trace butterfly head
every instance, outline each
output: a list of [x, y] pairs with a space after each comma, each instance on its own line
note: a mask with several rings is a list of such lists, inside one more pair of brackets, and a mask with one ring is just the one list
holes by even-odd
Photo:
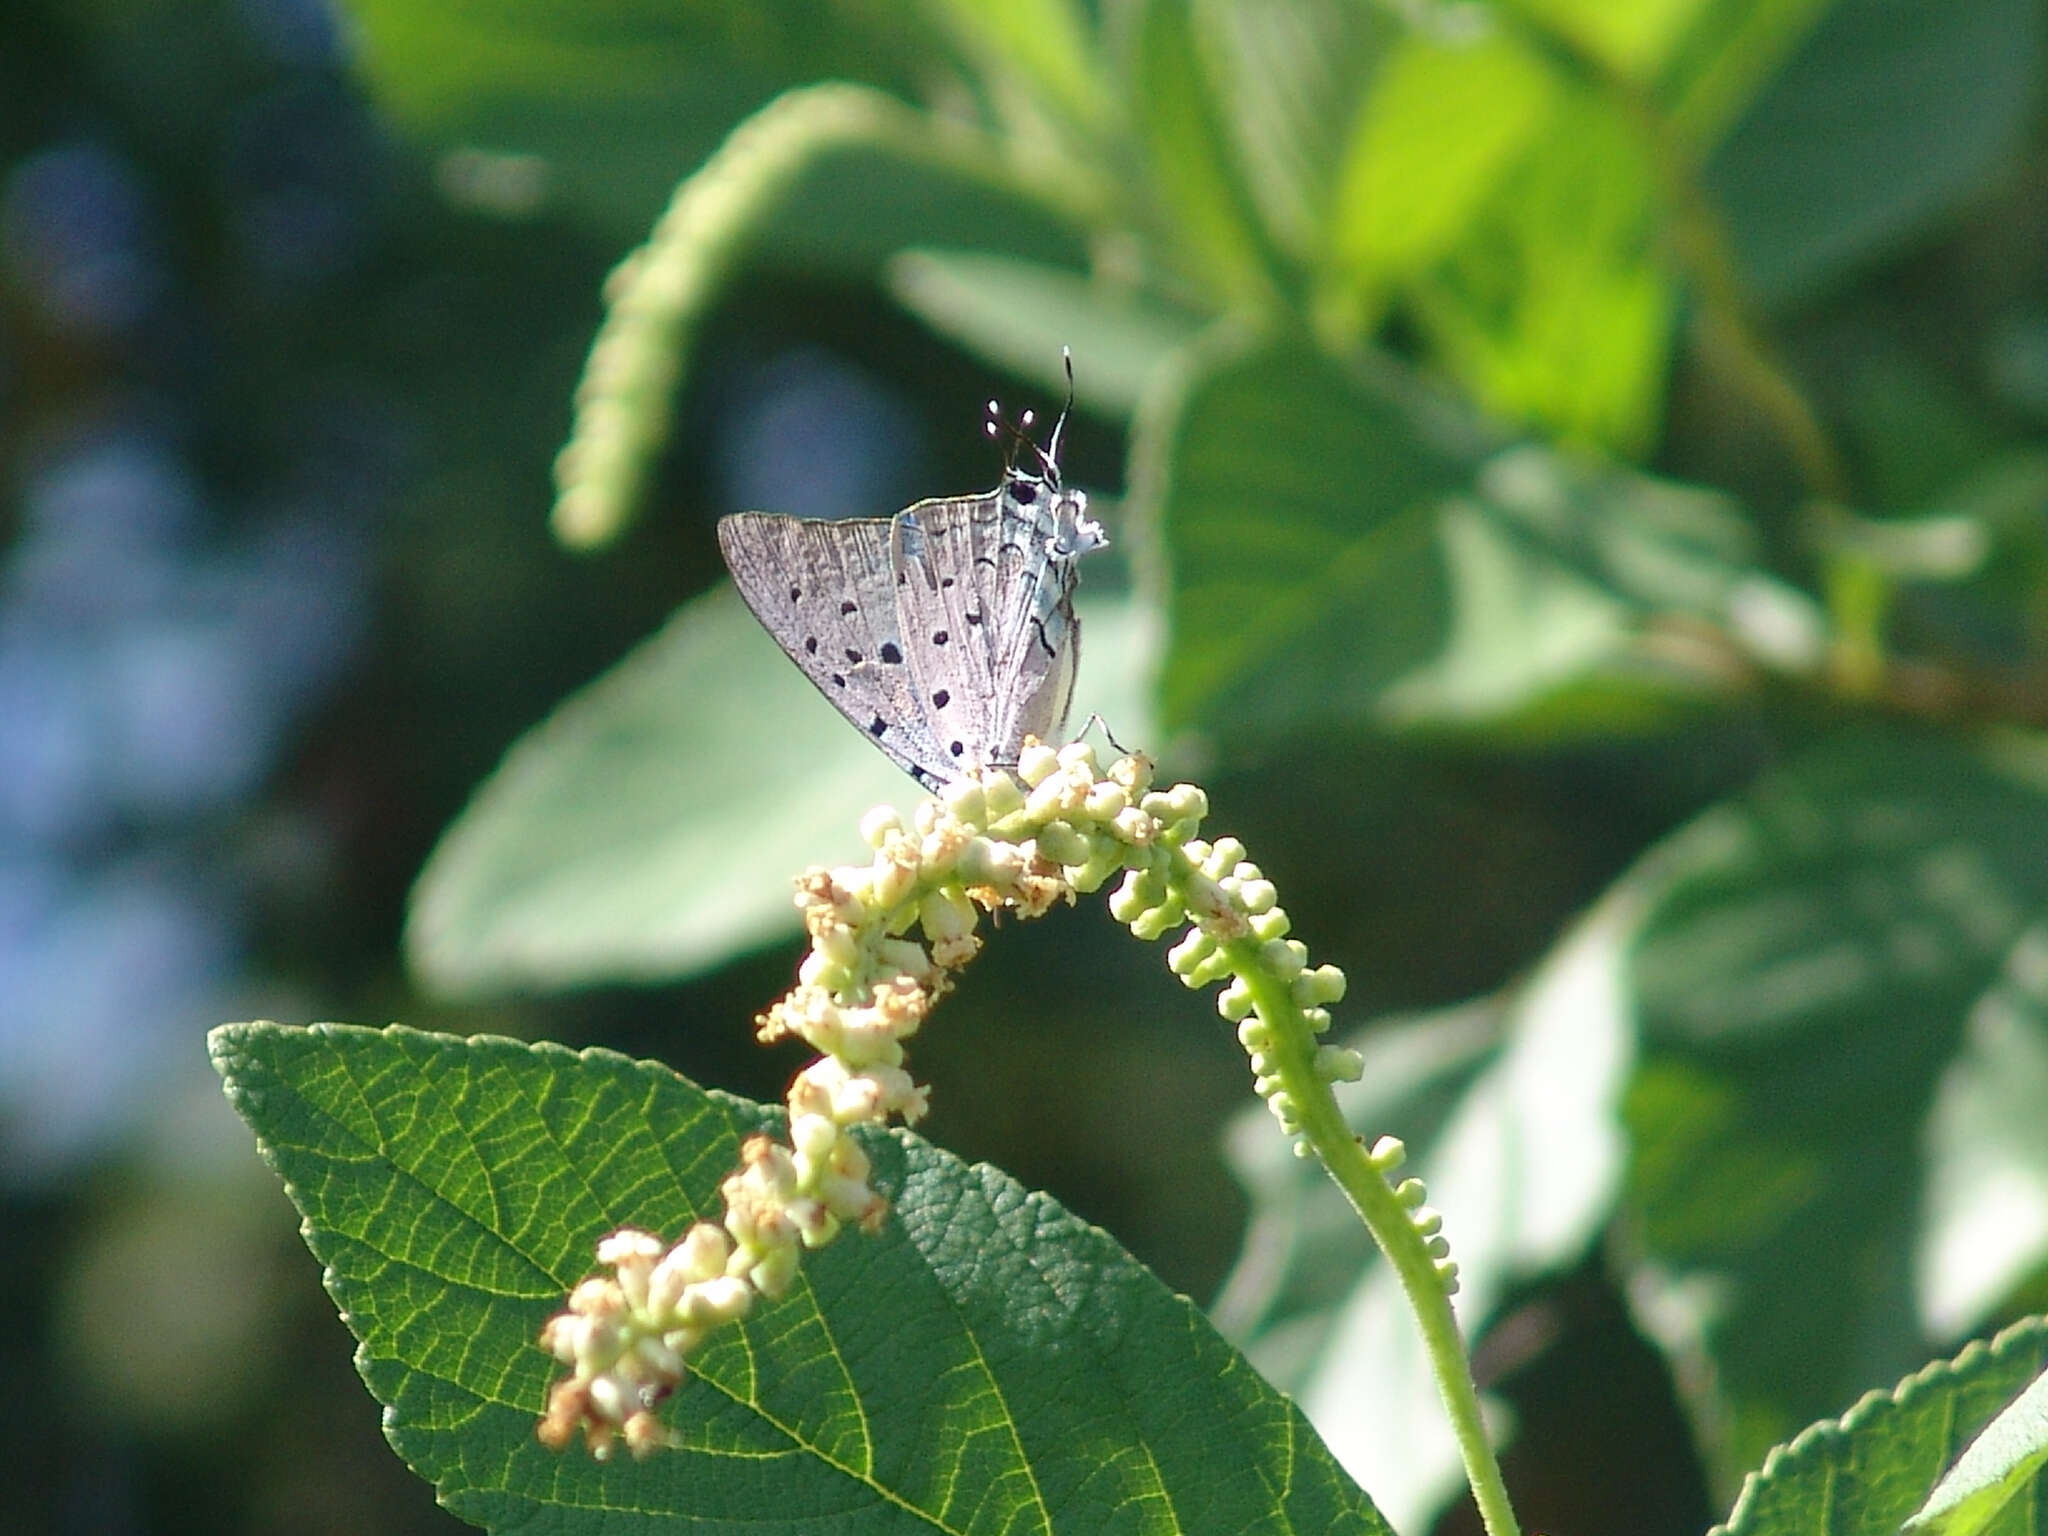
[[990, 399], [985, 429], [991, 438], [1004, 444], [1005, 460], [1002, 491], [1006, 501], [1026, 510], [1044, 507], [1054, 526], [1045, 543], [1049, 555], [1068, 558], [1107, 546], [1108, 541], [1101, 524], [1087, 515], [1085, 493], [1063, 487], [1059, 462], [1064, 430], [1073, 402], [1073, 371], [1070, 353], [1062, 349], [1068, 383], [1068, 396], [1046, 444], [1041, 446], [1031, 434], [1035, 414], [1026, 409], [1014, 425], [1003, 416], [998, 403]]

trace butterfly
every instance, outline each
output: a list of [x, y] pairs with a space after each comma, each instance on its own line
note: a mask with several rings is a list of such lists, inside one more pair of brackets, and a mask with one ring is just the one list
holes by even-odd
[[1077, 559], [1108, 544], [1102, 526], [1088, 515], [1085, 493], [1063, 486], [1058, 459], [1072, 395], [1069, 361], [1069, 399], [1043, 449], [1029, 435], [1031, 412], [1011, 427], [990, 401], [987, 433], [1010, 440], [1005, 471], [998, 487], [978, 495], [926, 499], [886, 518], [818, 520], [755, 511], [728, 515], [717, 524], [721, 551], [745, 602], [783, 650], [836, 708], [927, 789], [936, 789], [975, 768], [1015, 766], [1026, 737], [1053, 739], [1065, 725], [1078, 663], [1080, 626], [1073, 607]]

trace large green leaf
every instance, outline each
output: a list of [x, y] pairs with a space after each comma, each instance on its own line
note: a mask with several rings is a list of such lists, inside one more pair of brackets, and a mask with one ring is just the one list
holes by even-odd
[[[797, 929], [790, 882], [804, 867], [858, 856], [857, 822], [863, 809], [878, 802], [908, 803], [916, 788], [819, 697], [727, 586], [687, 604], [664, 630], [571, 699], [519, 742], [442, 839], [415, 887], [406, 937], [408, 956], [421, 980], [447, 996], [476, 997], [510, 989], [685, 976]], [[1080, 604], [1086, 643], [1075, 720], [1098, 711], [1123, 741], [1148, 740], [1149, 626], [1131, 599], [1089, 597]]]
[[[1973, 1343], [1953, 1359], [1923, 1368], [1887, 1394], [1873, 1391], [1838, 1421], [1816, 1423], [1772, 1453], [1748, 1480], [1726, 1523], [1715, 1528], [1712, 1536], [1892, 1536], [1901, 1529], [1942, 1531], [1945, 1536], [1964, 1536], [1987, 1527], [2010, 1536], [2036, 1536], [2048, 1528], [2048, 1506], [2026, 1484], [2031, 1469], [2022, 1470], [2017, 1484], [1997, 1488], [1991, 1478], [1974, 1485], [1993, 1497], [1966, 1510], [1949, 1504], [1948, 1518], [1907, 1524], [1953, 1459], [2048, 1361], [2048, 1326], [2036, 1317], [2015, 1325], [1989, 1344]], [[1979, 1461], [1997, 1461], [2007, 1473], [2025, 1459], [2004, 1454], [2010, 1445]]]
[[683, 1444], [643, 1462], [547, 1452], [533, 1436], [554, 1363], [533, 1343], [539, 1327], [591, 1264], [595, 1240], [622, 1223], [674, 1234], [716, 1210], [718, 1182], [735, 1163], [739, 1138], [770, 1118], [757, 1106], [703, 1092], [663, 1067], [603, 1053], [389, 1030], [247, 1024], [217, 1029], [210, 1044], [230, 1095], [297, 1204], [395, 1448], [455, 1513], [490, 1529], [583, 1532], [864, 1530], [1387, 1531], [1368, 1500], [1346, 1480], [1296, 1409], [1234, 1354], [1184, 1298], [1173, 1295], [1104, 1234], [985, 1166], [967, 1166], [905, 1132], [867, 1140], [894, 1214], [878, 1237], [850, 1233], [809, 1259], [794, 1291], [703, 1351], [664, 1414]]
[[1214, 309], [1268, 311], [1275, 307], [1277, 288], [1270, 246], [1230, 142], [1216, 85], [1216, 69], [1189, 0], [1138, 0], [1132, 8], [1124, 61], [1130, 115], [1145, 161], [1155, 216], [1162, 221], [1160, 252], [1183, 278], [1201, 287]]
[[1811, 604], [1754, 566], [1753, 536], [1732, 503], [1714, 493], [1595, 467], [1534, 447], [1489, 455], [1444, 427], [1438, 409], [1384, 369], [1345, 368], [1300, 345], [1219, 340], [1197, 348], [1140, 415], [1133, 472], [1172, 582], [1161, 705], [1168, 718], [1242, 736], [1336, 722], [1557, 734], [1639, 726], [1724, 689], [1746, 653], [1767, 650], [1779, 666], [1810, 662], [1820, 624]]
[[1894, 249], [1989, 183], [2020, 145], [2033, 119], [2040, 87], [2044, 37], [2042, 10], [2031, 0], [1839, 0], [1718, 149], [1706, 171], [1707, 186], [1724, 211], [1753, 292], [1768, 304], [1788, 304], [1814, 296], [1855, 267]]
[[[1989, 748], [1863, 731], [1832, 740], [1780, 768], [1654, 850], [1636, 876], [1652, 904], [1633, 962], [1643, 1028], [1643, 1058], [1628, 1108], [1636, 1149], [1628, 1195], [1642, 1252], [1632, 1291], [1648, 1329], [1671, 1350], [1713, 1467], [1725, 1483], [1804, 1422], [1925, 1357], [1935, 1331], [1970, 1326], [2048, 1254], [2048, 1200], [2002, 1200], [2001, 1191], [2048, 1188], [2048, 1145], [2039, 1133], [2039, 1100], [2013, 1105], [1984, 1076], [2025, 1062], [2038, 1079], [2048, 1040], [2038, 996], [2048, 890], [2048, 751], [2036, 740]], [[1980, 1188], [1948, 1210], [1929, 1209], [1929, 1196], [1954, 1197], [1959, 1169], [1973, 1170]], [[1999, 1241], [1969, 1252], [1956, 1236], [1989, 1222]]]
[[[1438, 1210], [1461, 1275], [1456, 1311], [1467, 1338], [1483, 1333], [1511, 1286], [1573, 1263], [1608, 1218], [1625, 1162], [1618, 1108], [1633, 1046], [1633, 1024], [1621, 983], [1621, 944], [1635, 918], [1626, 890], [1592, 913], [1524, 986], [1470, 1006], [1405, 1020], [1381, 1020], [1349, 1042], [1364, 1056], [1364, 1077], [1343, 1097], [1347, 1121], [1368, 1143], [1389, 1132], [1400, 1135]], [[1399, 1529], [1423, 1530], [1460, 1483], [1460, 1456], [1442, 1414], [1431, 1411], [1439, 1394], [1399, 1286], [1326, 1176], [1276, 1146], [1262, 1109], [1241, 1116], [1231, 1135], [1232, 1162], [1254, 1201], [1244, 1252], [1211, 1314], [1266, 1373], [1296, 1397], [1330, 1447]]]
[[1266, 0], [1251, 6], [1232, 0], [1192, 0], [1196, 26], [1211, 62], [1220, 117], [1233, 160], [1272, 240], [1304, 267], [1322, 263], [1330, 243], [1331, 205], [1346, 147], [1383, 50], [1406, 34], [1388, 9], [1341, 0]]
[[1349, 138], [1336, 193], [1331, 236], [1336, 253], [1360, 280], [1382, 282], [1423, 269], [1441, 257], [1461, 235], [1544, 127], [1558, 88], [1544, 59], [1509, 36], [1493, 32], [1450, 42], [1419, 31], [1406, 36], [1382, 63]]
[[[1494, 113], [1501, 150], [1519, 150], [1497, 193], [1469, 210], [1472, 228], [1438, 268], [1417, 280], [1412, 297], [1416, 313], [1447, 364], [1477, 399], [1502, 419], [1543, 427], [1563, 441], [1636, 458], [1648, 450], [1660, 425], [1676, 296], [1661, 242], [1661, 173], [1638, 116], [1606, 95], [1580, 88], [1533, 95], [1533, 84], [1501, 88], [1506, 101], [1527, 97], [1522, 116], [1541, 110], [1545, 131], [1524, 147], [1522, 121], [1507, 107]], [[1525, 63], [1498, 71], [1504, 80], [1540, 80]], [[1471, 170], [1493, 172], [1491, 162]]]

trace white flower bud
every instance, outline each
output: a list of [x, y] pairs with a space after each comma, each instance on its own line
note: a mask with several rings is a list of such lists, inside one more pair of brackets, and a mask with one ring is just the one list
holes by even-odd
[[890, 836], [901, 834], [903, 826], [900, 814], [893, 805], [879, 805], [872, 808], [863, 816], [859, 825], [860, 834], [865, 844], [871, 848], [880, 849]]
[[1042, 743], [1032, 742], [1021, 751], [1017, 768], [1017, 775], [1025, 785], [1035, 788], [1058, 771], [1059, 765], [1058, 754]]

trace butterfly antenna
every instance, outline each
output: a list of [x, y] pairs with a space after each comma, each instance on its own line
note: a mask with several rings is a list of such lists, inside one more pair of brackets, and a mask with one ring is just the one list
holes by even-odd
[[1070, 349], [1063, 346], [1062, 355], [1067, 381], [1067, 392], [1066, 399], [1051, 435], [1048, 446], [1039, 453], [1053, 482], [1058, 482], [1058, 461], [1063, 432], [1072, 408], [1074, 396], [1074, 377]]
[[984, 427], [985, 433], [991, 440], [1000, 444], [1003, 452], [1005, 478], [1009, 476], [1014, 467], [1017, 444], [1020, 440], [1020, 433], [1002, 416], [999, 402], [992, 398], [987, 403], [987, 417]]

